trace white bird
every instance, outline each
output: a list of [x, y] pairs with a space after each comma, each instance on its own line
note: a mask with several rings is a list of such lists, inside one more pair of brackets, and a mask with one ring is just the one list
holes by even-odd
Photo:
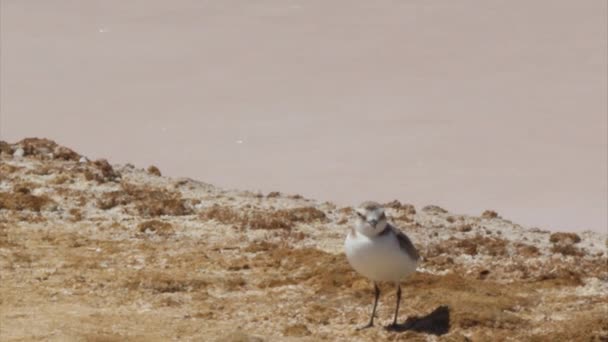
[[388, 223], [383, 207], [375, 202], [363, 202], [355, 211], [357, 215], [357, 221], [348, 234], [344, 244], [346, 256], [351, 266], [360, 274], [373, 281], [375, 292], [375, 298], [371, 317], [368, 324], [357, 329], [363, 329], [372, 327], [380, 292], [377, 282], [393, 282], [397, 288], [396, 307], [393, 322], [387, 328], [396, 328], [401, 295], [401, 279], [415, 272], [419, 258], [419, 254], [410, 239], [401, 231]]

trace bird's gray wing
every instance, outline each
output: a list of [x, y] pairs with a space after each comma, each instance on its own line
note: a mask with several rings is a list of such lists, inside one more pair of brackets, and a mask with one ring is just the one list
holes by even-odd
[[397, 238], [401, 249], [405, 252], [414, 260], [419, 260], [420, 256], [417, 250], [407, 235], [399, 230], [399, 229], [391, 225], [391, 228], [393, 232]]

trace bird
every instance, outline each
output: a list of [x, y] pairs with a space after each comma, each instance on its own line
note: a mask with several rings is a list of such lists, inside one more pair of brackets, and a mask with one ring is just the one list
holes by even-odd
[[392, 324], [386, 326], [387, 330], [397, 328], [397, 321], [401, 297], [401, 280], [415, 272], [420, 258], [418, 251], [408, 236], [388, 222], [384, 208], [378, 202], [366, 201], [361, 204], [354, 210], [356, 214], [356, 220], [348, 233], [344, 243], [345, 252], [348, 262], [355, 271], [372, 281], [374, 288], [374, 303], [369, 323], [356, 329], [359, 330], [374, 327], [374, 318], [380, 294], [379, 282], [393, 282], [397, 288], [396, 297], [396, 305]]

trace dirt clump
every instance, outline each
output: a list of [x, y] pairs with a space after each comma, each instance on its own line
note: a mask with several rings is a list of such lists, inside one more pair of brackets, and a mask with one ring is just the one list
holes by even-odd
[[264, 229], [269, 230], [282, 229], [289, 230], [293, 228], [296, 223], [307, 223], [317, 221], [324, 222], [327, 218], [324, 212], [312, 207], [304, 207], [288, 209], [272, 210], [263, 210], [227, 207], [225, 206], [214, 205], [201, 212], [199, 216], [204, 220], [215, 220], [224, 224], [232, 224], [241, 229]]
[[39, 196], [31, 194], [27, 188], [20, 188], [12, 192], [0, 192], [0, 209], [5, 209], [15, 211], [32, 210], [30, 211], [39, 212], [43, 210], [52, 208], [55, 202], [49, 197], [45, 195], [41, 195]]
[[499, 238], [481, 236], [479, 234], [471, 238], [464, 239], [452, 237], [428, 248], [427, 257], [434, 257], [443, 254], [452, 254], [456, 251], [472, 256], [480, 254], [494, 256], [505, 256], [508, 252], [507, 247], [509, 241]]
[[174, 230], [173, 226], [169, 223], [158, 220], [148, 220], [138, 224], [137, 228], [140, 233], [146, 233], [150, 232], [160, 236], [168, 236], [173, 234]]
[[397, 200], [392, 201], [385, 204], [384, 205], [385, 208], [389, 208], [396, 209], [396, 210], [404, 212], [404, 214], [409, 215], [415, 215], [416, 211], [415, 206], [414, 206], [410, 204], [404, 204]]
[[87, 179], [91, 178], [95, 180], [100, 183], [104, 183], [110, 181], [116, 181], [121, 177], [119, 173], [115, 171], [111, 164], [105, 159], [100, 159], [93, 162], [92, 161], [92, 165], [96, 168], [93, 168], [98, 172], [92, 172], [89, 169], [87, 175], [88, 175]]
[[442, 214], [448, 213], [448, 211], [436, 205], [426, 205], [428, 206], [424, 206], [422, 209], [423, 212], [433, 213], [437, 213]]
[[200, 218], [204, 220], [215, 220], [223, 224], [241, 224], [242, 220], [240, 212], [235, 209], [225, 206], [221, 206], [216, 204], [202, 211], [199, 215]]
[[518, 254], [523, 256], [526, 257], [536, 257], [540, 255], [540, 251], [538, 247], [531, 245], [523, 243], [516, 243], [515, 245]]
[[579, 272], [569, 269], [562, 267], [557, 266], [553, 269], [542, 273], [534, 279], [538, 282], [545, 282], [552, 286], [580, 286], [584, 284], [582, 276]]
[[5, 163], [0, 163], [0, 175], [6, 175], [14, 173], [24, 168], [17, 166]]
[[554, 253], [559, 253], [563, 255], [582, 257], [585, 253], [574, 244], [582, 242], [580, 236], [574, 233], [567, 233], [559, 232], [551, 234], [549, 241], [553, 243], [551, 250]]
[[73, 222], [77, 222], [82, 220], [83, 218], [83, 214], [81, 210], [77, 208], [72, 208], [68, 210], [68, 212], [71, 216], [72, 223]]
[[68, 161], [78, 161], [81, 157], [79, 154], [68, 148], [60, 145], [53, 141], [48, 139], [32, 138], [26, 138], [11, 146], [13, 151], [20, 148], [24, 151], [24, 156], [33, 157], [40, 159], [58, 159]]
[[463, 224], [459, 226], [455, 229], [461, 232], [468, 232], [472, 230], [473, 228], [472, 224]]
[[13, 153], [11, 146], [9, 143], [0, 140], [0, 155], [4, 154], [8, 155], [12, 155]]
[[181, 197], [179, 193], [159, 188], [153, 188], [145, 186], [139, 186], [125, 182], [121, 183], [121, 190], [113, 191], [104, 193], [97, 201], [97, 206], [101, 209], [107, 210], [119, 206], [125, 206], [131, 204], [135, 207], [136, 212], [144, 217], [169, 216], [180, 216], [193, 214], [193, 210], [187, 206], [187, 202]]
[[147, 170], [148, 173], [155, 176], [160, 177], [162, 176], [161, 172], [159, 168], [153, 165], [152, 165], [148, 167]]
[[551, 251], [554, 253], [559, 253], [566, 256], [573, 256], [582, 257], [585, 253], [582, 251], [577, 247], [572, 244], [556, 244], [551, 247]]
[[300, 337], [307, 336], [311, 335], [311, 333], [307, 326], [303, 324], [295, 324], [287, 327], [283, 330], [283, 334], [286, 336], [291, 336]]
[[490, 219], [499, 218], [499, 216], [497, 212], [492, 210], [486, 210], [482, 213], [481, 217], [486, 219]]
[[123, 206], [127, 205], [132, 202], [132, 198], [126, 192], [122, 191], [113, 191], [104, 193], [98, 200], [96, 204], [98, 208], [104, 210], [108, 210], [113, 208], [117, 206]]
[[581, 239], [579, 235], [575, 233], [570, 233], [558, 232], [550, 235], [549, 241], [553, 243], [568, 244], [573, 244], [578, 243], [582, 240]]

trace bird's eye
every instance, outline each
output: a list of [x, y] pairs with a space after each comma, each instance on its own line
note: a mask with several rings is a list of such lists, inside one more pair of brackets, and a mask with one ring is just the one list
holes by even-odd
[[365, 216], [359, 212], [357, 212], [357, 214], [361, 219], [365, 219]]

